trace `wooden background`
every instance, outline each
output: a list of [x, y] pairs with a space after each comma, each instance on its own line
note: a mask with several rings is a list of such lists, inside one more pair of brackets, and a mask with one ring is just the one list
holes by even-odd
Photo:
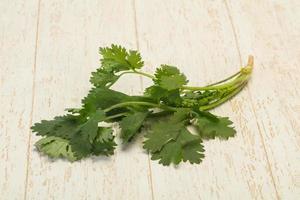
[[[150, 0], [111, 0], [107, 1], [77, 0], [0, 0], [0, 170], [0, 199], [34, 199], [38, 200], [49, 199], [91, 199], [160, 200], [189, 199], [282, 199], [295, 200], [300, 199], [300, 21], [300, 0]], [[145, 71], [152, 72], [161, 62], [178, 66], [188, 76], [191, 85], [200, 85], [219, 80], [239, 70], [240, 66], [246, 62], [248, 54], [255, 55], [255, 67], [250, 84], [235, 98], [221, 107], [214, 110], [216, 114], [228, 116], [233, 120], [238, 132], [236, 137], [226, 142], [216, 140], [205, 142], [206, 158], [201, 165], [182, 164], [178, 167], [164, 167], [150, 160], [149, 156], [143, 151], [141, 142], [137, 142], [125, 151], [118, 149], [115, 156], [108, 158], [101, 157], [88, 159], [72, 164], [62, 160], [53, 161], [37, 153], [33, 145], [38, 138], [31, 133], [30, 126], [41, 119], [49, 119], [63, 112], [64, 108], [80, 106], [80, 100], [90, 88], [89, 79], [90, 73], [99, 66], [98, 47], [108, 45], [112, 43], [120, 44], [141, 51], [146, 64]], [[143, 90], [150, 82], [144, 78], [128, 75], [115, 87], [130, 94], [141, 94]]]

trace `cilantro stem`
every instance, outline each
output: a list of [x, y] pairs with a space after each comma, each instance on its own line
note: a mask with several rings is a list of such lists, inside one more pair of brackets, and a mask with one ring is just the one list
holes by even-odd
[[150, 114], [149, 117], [156, 118], [156, 117], [160, 117], [172, 114], [173, 113], [175, 112], [173, 111], [160, 111], [162, 112], [158, 112]]
[[114, 105], [104, 110], [105, 113], [106, 111], [106, 113], [116, 108], [129, 106], [134, 105], [140, 105], [149, 106], [153, 108], [160, 108], [164, 110], [166, 110], [175, 111], [176, 109], [176, 108], [164, 105], [147, 102], [137, 101], [128, 101], [130, 102], [125, 102], [117, 104]]
[[[196, 87], [186, 86], [182, 86], [182, 89], [190, 90], [194, 91], [199, 90], [212, 90], [225, 89], [232, 86], [237, 85], [246, 81], [250, 78], [250, 72], [249, 72], [247, 67], [243, 68], [242, 67], [241, 71], [230, 77], [227, 80], [225, 79], [222, 81], [218, 83], [202, 87]], [[225, 83], [220, 85], [221, 82], [225, 82]], [[231, 79], [232, 78], [233, 78], [232, 81], [227, 81]]]
[[152, 75], [141, 71], [134, 70], [132, 71], [126, 71], [120, 74], [119, 77], [125, 74], [131, 74], [129, 73], [139, 74], [147, 77], [152, 79], [156, 78]]
[[[152, 118], [159, 117], [163, 116], [168, 115], [174, 112], [175, 111], [165, 110], [164, 111], [153, 113], [152, 113], [148, 116]], [[129, 113], [127, 112], [123, 112], [125, 113], [120, 113], [106, 117], [104, 120], [105, 121], [120, 117], [125, 116]]]
[[[193, 91], [198, 90], [209, 90], [224, 89], [230, 87], [234, 85], [240, 84], [241, 82], [248, 81], [249, 78], [253, 68], [253, 65], [254, 61], [253, 56], [249, 56], [248, 58], [248, 62], [246, 66], [241, 68], [242, 69], [238, 72], [225, 79], [220, 81], [203, 87], [199, 87], [183, 86], [182, 89], [191, 90]], [[223, 83], [225, 84], [220, 84]]]
[[234, 96], [241, 91], [246, 84], [246, 81], [245, 83], [241, 85], [234, 90], [230, 93], [224, 97], [210, 104], [204, 106], [200, 106], [199, 110], [204, 111], [209, 110], [216, 107], [230, 99]]
[[228, 80], [232, 79], [237, 76], [240, 75], [241, 72], [239, 70], [238, 72], [230, 76], [223, 80], [219, 81], [218, 82], [207, 85], [206, 87], [218, 85], [225, 82], [230, 81]]
[[123, 116], [129, 113], [125, 112], [123, 113], [121, 113], [113, 115], [106, 117], [104, 121], [116, 118]]
[[152, 75], [141, 71], [138, 71], [134, 70], [135, 73], [145, 76], [149, 78], [153, 79], [156, 77]]

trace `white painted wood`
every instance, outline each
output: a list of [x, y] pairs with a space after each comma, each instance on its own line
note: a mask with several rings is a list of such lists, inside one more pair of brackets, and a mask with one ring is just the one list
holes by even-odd
[[[124, 0], [100, 1], [60, 0], [48, 1], [43, 0], [13, 1], [1, 0], [0, 5], [0, 186], [0, 199], [149, 199], [300, 199], [300, 114], [300, 77], [299, 73], [300, 51], [300, 4], [298, 0], [208, 1], [188, 1], [172, 0], [134, 1]], [[52, 161], [36, 152], [33, 145], [40, 137], [29, 137], [31, 133], [29, 129], [31, 123], [63, 114], [64, 107], [79, 107], [81, 98], [86, 95], [90, 87], [89, 80], [90, 72], [96, 69], [99, 65], [98, 47], [111, 44], [116, 43], [135, 49], [139, 48], [145, 61], [146, 71], [153, 72], [158, 65], [164, 63], [178, 66], [188, 76], [191, 85], [201, 85], [221, 79], [237, 71], [242, 63], [246, 62], [248, 54], [255, 55], [255, 67], [252, 80], [245, 90], [229, 102], [214, 110], [216, 114], [228, 116], [234, 121], [238, 132], [236, 137], [227, 141], [205, 141], [206, 157], [201, 165], [182, 164], [178, 167], [164, 167], [151, 160], [142, 149], [141, 138], [124, 151], [119, 147], [114, 156], [110, 158], [101, 157], [86, 159], [72, 164], [62, 160]], [[141, 94], [143, 88], [147, 87], [151, 81], [143, 78], [127, 75], [114, 87], [130, 94]]]
[[25, 189], [26, 169], [27, 158], [26, 157], [28, 141], [30, 132], [29, 128], [31, 119], [32, 88], [34, 73], [35, 42], [36, 30], [36, 24], [38, 5], [36, 0], [28, 1], [16, 1], [2, 0], [0, 3], [0, 90], [0, 199], [23, 199]]
[[[300, 199], [300, 193], [300, 116], [299, 112], [300, 104], [300, 91], [299, 87], [300, 81], [299, 66], [300, 56], [300, 42], [299, 38], [300, 30], [300, 21], [299, 17], [300, 6], [299, 2], [285, 1], [252, 1], [240, 3], [231, 1], [229, 4], [229, 9], [232, 14], [233, 22], [241, 55], [244, 55], [251, 50], [256, 56], [257, 67], [254, 73], [252, 84], [248, 88], [248, 92], [251, 98], [249, 100], [252, 104], [260, 134], [263, 140], [266, 153], [268, 157], [272, 174], [279, 197], [283, 199]], [[258, 18], [252, 15], [264, 16]]]
[[[182, 71], [191, 79], [190, 84], [197, 85], [218, 80], [239, 70], [239, 54], [237, 50], [230, 20], [225, 5], [223, 1], [153, 1], [143, 2], [137, 1], [137, 16], [140, 48], [149, 61], [149, 70], [153, 70], [160, 62], [179, 66]], [[206, 157], [203, 163], [199, 166], [181, 165], [177, 168], [167, 168], [152, 162], [153, 191], [155, 199], [201, 199], [247, 199], [276, 199], [276, 192], [258, 128], [256, 122], [255, 115], [249, 102], [248, 92], [244, 91], [230, 102], [215, 110], [214, 113], [221, 115], [229, 116], [234, 121], [238, 132], [236, 137], [225, 142], [221, 141], [205, 141]], [[243, 56], [246, 63], [247, 56]]]
[[[136, 48], [134, 20], [134, 12], [131, 1], [85, 1], [42, 1], [39, 29], [39, 35], [37, 49], [37, 71], [35, 103], [33, 114], [34, 122], [44, 119], [49, 119], [57, 115], [63, 114], [64, 107], [76, 107], [80, 105], [80, 101], [87, 93], [90, 87], [89, 81], [90, 73], [99, 66], [98, 47], [115, 43], [124, 45], [129, 48]], [[151, 189], [148, 171], [148, 159], [141, 147], [141, 142], [124, 151], [118, 150], [114, 156], [110, 158], [101, 157], [83, 160], [72, 164], [61, 160], [53, 162], [37, 153], [31, 146], [28, 173], [29, 173], [26, 199], [136, 199], [151, 199]], [[131, 94], [138, 94], [141, 90], [139, 77], [127, 76], [128, 80], [124, 80], [115, 87]], [[33, 137], [31, 145], [36, 141], [39, 137]]]

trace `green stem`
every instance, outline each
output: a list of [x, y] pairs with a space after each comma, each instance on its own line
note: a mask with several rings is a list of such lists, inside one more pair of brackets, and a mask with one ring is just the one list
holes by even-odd
[[234, 96], [241, 91], [246, 84], [246, 82], [239, 87], [234, 90], [226, 96], [218, 100], [213, 103], [209, 104], [210, 105], [200, 106], [199, 110], [204, 111], [209, 110], [218, 106], [230, 99]]
[[173, 113], [175, 112], [173, 111], [168, 111], [164, 110], [164, 111], [153, 113], [150, 114], [149, 117], [156, 118], [156, 117], [160, 117], [172, 114]]
[[121, 117], [129, 113], [126, 112], [124, 113], [120, 113], [106, 117], [104, 121], [105, 121], [116, 118]]
[[[253, 67], [253, 65], [254, 61], [253, 56], [249, 56], [247, 65], [244, 67], [242, 67], [240, 71], [225, 79], [216, 83], [211, 84], [203, 87], [197, 87], [183, 86], [182, 89], [191, 90], [210, 90], [223, 89], [229, 87], [233, 86], [231, 85], [239, 84], [242, 82], [247, 81], [250, 77]], [[225, 84], [220, 84], [223, 83]]]
[[[165, 116], [170, 114], [174, 112], [175, 111], [164, 110], [164, 111], [153, 113], [150, 114], [149, 117], [153, 118]], [[123, 112], [125, 113], [120, 113], [106, 117], [104, 120], [105, 121], [120, 117], [125, 116], [129, 114], [128, 112]]]
[[141, 71], [138, 71], [134, 70], [135, 73], [145, 76], [151, 79], [154, 79], [156, 77], [152, 75]]
[[228, 80], [232, 79], [237, 76], [241, 73], [239, 70], [238, 72], [230, 76], [223, 80], [219, 81], [218, 82], [207, 85], [206, 87], [218, 85], [225, 82], [230, 81]]
[[129, 73], [134, 74], [139, 74], [152, 79], [156, 78], [152, 75], [141, 71], [132, 70], [134, 71], [127, 71], [120, 74], [119, 77], [125, 74], [131, 74]]
[[116, 108], [129, 106], [134, 105], [141, 105], [148, 106], [154, 108], [160, 108], [166, 110], [175, 111], [176, 109], [177, 108], [167, 106], [165, 105], [158, 104], [147, 102], [135, 101], [131, 101], [129, 102], [125, 102], [117, 104], [114, 105], [104, 110], [105, 113], [106, 111], [106, 113]]
[[[212, 84], [206, 85], [208, 86], [200, 87], [186, 86], [182, 86], [181, 89], [188, 90], [193, 90], [191, 91], [200, 90], [210, 90], [223, 89], [231, 86], [238, 83], [239, 85], [239, 83], [249, 79], [251, 73], [253, 68], [253, 56], [249, 56], [247, 65], [244, 67], [242, 67], [240, 71], [232, 75], [225, 79]], [[130, 73], [134, 73], [139, 74], [152, 79], [155, 79], [155, 76], [152, 75], [144, 72], [133, 69], [133, 71], [127, 71], [120, 74], [119, 77], [123, 75], [124, 74]], [[226, 84], [221, 84], [221, 83], [225, 83]]]
[[194, 91], [197, 90], [213, 90], [224, 89], [240, 83], [245, 81], [249, 79], [250, 76], [247, 74], [241, 74], [231, 81], [221, 85], [216, 85], [201, 87], [197, 87], [183, 86], [182, 89], [190, 90]]

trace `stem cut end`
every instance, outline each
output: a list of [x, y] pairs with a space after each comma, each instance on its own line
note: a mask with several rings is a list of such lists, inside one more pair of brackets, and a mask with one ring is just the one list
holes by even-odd
[[254, 57], [251, 55], [249, 55], [248, 60], [247, 66], [243, 67], [241, 70], [242, 73], [246, 74], [250, 74], [252, 71], [254, 63]]
[[254, 57], [251, 55], [248, 56], [248, 61], [247, 66], [249, 66], [253, 67], [254, 63]]

